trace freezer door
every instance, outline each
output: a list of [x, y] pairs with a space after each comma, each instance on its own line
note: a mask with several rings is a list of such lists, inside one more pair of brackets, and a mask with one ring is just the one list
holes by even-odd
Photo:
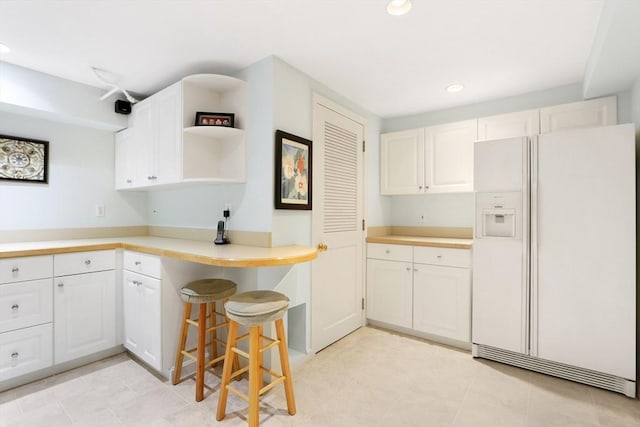
[[527, 354], [527, 325], [528, 317], [526, 275], [527, 263], [523, 241], [514, 239], [474, 239], [473, 256], [472, 343], [481, 344]]
[[537, 247], [537, 256], [532, 259], [532, 355], [542, 358], [635, 380], [636, 311], [635, 246], [635, 169], [634, 130], [632, 125], [614, 126], [553, 133], [540, 136], [532, 152], [534, 163], [532, 190], [532, 249]]
[[520, 192], [527, 185], [528, 175], [528, 137], [486, 141], [477, 141], [474, 146], [474, 192], [504, 192], [513, 191]]

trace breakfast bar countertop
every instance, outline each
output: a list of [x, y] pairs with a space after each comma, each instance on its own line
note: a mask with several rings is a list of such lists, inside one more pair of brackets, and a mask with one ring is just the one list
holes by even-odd
[[311, 261], [317, 257], [317, 249], [312, 247], [295, 245], [276, 247], [262, 247], [232, 244], [222, 245], [215, 245], [211, 242], [151, 236], [141, 236], [139, 237], [125, 237], [28, 242], [6, 243], [0, 244], [0, 259], [27, 256], [48, 255], [64, 253], [122, 248], [124, 249], [204, 264], [227, 267], [255, 267], [285, 265]]

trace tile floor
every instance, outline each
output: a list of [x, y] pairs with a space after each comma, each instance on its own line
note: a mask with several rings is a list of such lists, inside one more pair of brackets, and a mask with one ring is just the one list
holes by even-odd
[[[326, 349], [294, 370], [294, 387], [298, 412], [293, 418], [287, 414], [282, 386], [267, 394], [261, 410], [261, 426], [365, 426], [369, 427], [432, 426], [640, 426], [640, 402], [617, 394], [496, 363], [472, 358], [469, 353], [372, 328], [366, 326]], [[189, 380], [175, 386], [153, 375], [124, 354], [7, 391], [0, 394], [0, 426], [230, 426], [246, 426], [246, 403], [230, 394], [227, 418], [218, 424], [215, 419], [218, 379], [211, 374], [206, 381], [214, 387], [199, 404], [193, 400], [194, 382]]]

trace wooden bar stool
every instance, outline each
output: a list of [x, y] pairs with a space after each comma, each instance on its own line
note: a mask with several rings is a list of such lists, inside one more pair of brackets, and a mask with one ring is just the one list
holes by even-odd
[[[217, 334], [219, 328], [228, 327], [229, 321], [224, 313], [216, 312], [216, 301], [226, 302], [228, 298], [236, 292], [236, 284], [230, 280], [220, 279], [203, 279], [188, 283], [181, 290], [181, 296], [186, 303], [185, 305], [181, 332], [176, 357], [172, 384], [177, 385], [181, 380], [182, 365], [184, 356], [196, 361], [196, 402], [204, 399], [204, 376], [205, 370], [224, 359], [224, 355], [218, 356], [217, 343], [226, 345], [226, 342], [219, 340]], [[197, 327], [197, 344], [195, 348], [184, 350], [188, 336], [189, 326]], [[199, 309], [197, 321], [191, 319], [192, 304], [199, 304]], [[209, 344], [210, 361], [205, 364], [205, 348]], [[224, 318], [223, 322], [217, 323], [217, 316]], [[205, 342], [207, 333], [211, 334], [209, 342]], [[209, 325], [207, 328], [207, 320], [209, 320]]]
[[[247, 292], [235, 295], [229, 298], [225, 306], [229, 324], [228, 337], [216, 419], [220, 421], [225, 418], [228, 393], [230, 391], [249, 402], [248, 423], [250, 427], [257, 427], [259, 423], [259, 396], [283, 381], [288, 411], [289, 415], [295, 415], [296, 410], [289, 361], [282, 317], [288, 309], [289, 299], [281, 293], [263, 290]], [[278, 345], [282, 375], [262, 366], [263, 352]], [[248, 371], [249, 375], [249, 391], [247, 395], [230, 386], [230, 380]], [[232, 353], [239, 354], [249, 360], [249, 366], [233, 371]], [[276, 340], [262, 335], [263, 323], [275, 321]], [[237, 341], [249, 336], [249, 354], [237, 348]], [[238, 324], [249, 328], [249, 334], [238, 337]], [[263, 387], [263, 371], [272, 376], [274, 380]], [[261, 346], [264, 341], [269, 342], [265, 347]]]

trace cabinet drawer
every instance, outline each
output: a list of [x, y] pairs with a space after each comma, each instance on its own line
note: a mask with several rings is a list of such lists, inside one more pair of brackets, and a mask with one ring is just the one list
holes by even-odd
[[464, 249], [440, 248], [436, 247], [414, 247], [414, 263], [438, 265], [446, 266], [471, 268], [471, 254], [470, 250]]
[[41, 280], [2, 285], [0, 287], [0, 333], [45, 323], [52, 322], [52, 279], [41, 279]]
[[46, 324], [4, 333], [0, 334], [0, 381], [2, 381], [48, 367], [52, 365], [52, 355], [53, 351], [52, 336], [52, 324]]
[[54, 255], [54, 270], [55, 276], [61, 276], [84, 273], [115, 269], [115, 250], [102, 250], [100, 251], [91, 251]]
[[388, 244], [370, 243], [367, 246], [367, 257], [370, 258], [395, 261], [412, 262], [412, 246]]
[[133, 251], [124, 251], [124, 260], [123, 264], [125, 269], [131, 271], [157, 278], [161, 278], [161, 264], [160, 257]]
[[53, 256], [49, 255], [44, 256], [22, 257], [4, 259], [0, 259], [0, 284], [23, 281], [40, 279], [52, 277], [53, 269]]

